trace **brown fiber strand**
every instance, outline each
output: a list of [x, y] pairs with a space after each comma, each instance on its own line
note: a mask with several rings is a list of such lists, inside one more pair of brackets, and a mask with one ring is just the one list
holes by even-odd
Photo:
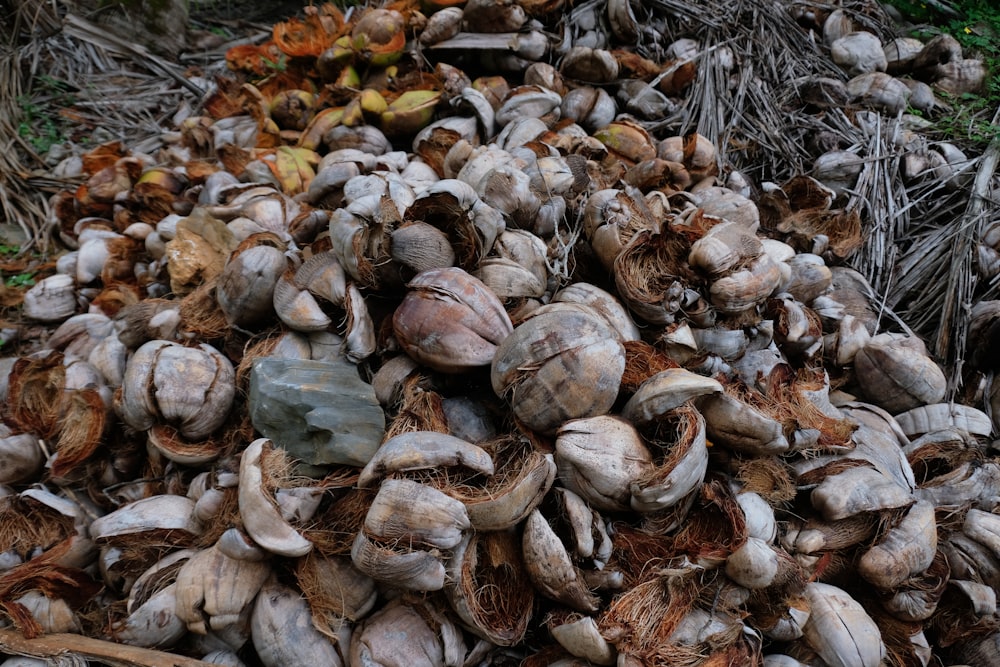
[[214, 279], [201, 284], [179, 301], [179, 311], [181, 322], [181, 328], [195, 335], [197, 339], [203, 342], [224, 339], [234, 334], [220, 305], [215, 297], [216, 281]]
[[35, 548], [47, 549], [53, 545], [71, 536], [74, 532], [74, 520], [29, 498], [22, 498], [13, 494], [0, 498], [0, 552], [12, 551], [23, 557], [28, 556]]
[[626, 394], [634, 393], [646, 380], [665, 370], [680, 367], [677, 363], [651, 344], [641, 341], [625, 341], [624, 345], [625, 351], [625, 368], [621, 382], [621, 391]]
[[449, 430], [447, 419], [444, 412], [441, 395], [431, 390], [422, 387], [424, 379], [418, 375], [414, 375], [407, 378], [404, 382], [400, 407], [396, 416], [387, 427], [383, 442], [399, 434], [417, 431], [431, 431], [448, 434]]
[[63, 364], [63, 354], [59, 352], [52, 352], [41, 358], [21, 358], [16, 361], [9, 375], [8, 398], [6, 412], [11, 425], [23, 432], [30, 432], [43, 439], [50, 439], [58, 432], [60, 407], [65, 381], [65, 368]]
[[376, 489], [351, 489], [343, 492], [326, 506], [321, 508], [313, 518], [311, 526], [302, 531], [304, 536], [312, 542], [319, 553], [325, 556], [349, 555], [356, 535], [360, 532], [372, 501], [377, 493]]
[[97, 451], [106, 427], [108, 412], [102, 398], [95, 389], [78, 389], [70, 392], [63, 399], [64, 410], [56, 446], [57, 456], [52, 466], [52, 475], [56, 477], [65, 476], [79, 466]]
[[757, 457], [738, 461], [735, 475], [743, 484], [743, 490], [756, 493], [766, 500], [771, 506], [778, 507], [790, 501], [796, 496], [796, 488], [792, 475], [792, 470], [780, 459], [773, 457]]
[[460, 593], [480, 626], [487, 629], [505, 645], [513, 645], [521, 642], [527, 630], [534, 604], [534, 588], [530, 581], [522, 560], [520, 541], [513, 532], [500, 531], [476, 534], [472, 538], [461, 567], [459, 586]]

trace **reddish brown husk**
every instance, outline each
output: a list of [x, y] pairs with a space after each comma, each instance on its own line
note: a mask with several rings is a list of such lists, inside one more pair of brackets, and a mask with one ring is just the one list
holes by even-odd
[[73, 608], [81, 606], [101, 589], [101, 585], [80, 569], [59, 565], [57, 560], [68, 552], [71, 546], [70, 540], [66, 539], [38, 556], [0, 575], [0, 610], [8, 616], [25, 637], [32, 638], [42, 634], [42, 627], [16, 599], [28, 592], [37, 591], [52, 599], [62, 599]]
[[520, 643], [524, 637], [534, 609], [534, 589], [523, 564], [519, 538], [515, 533], [506, 531], [479, 533], [473, 535], [461, 567], [460, 593], [480, 627], [488, 628], [493, 641], [508, 646]]
[[687, 554], [692, 561], [719, 564], [746, 542], [747, 534], [744, 514], [730, 489], [725, 483], [718, 481], [709, 481], [702, 486], [699, 499], [681, 530], [676, 535], [674, 545], [678, 552]]
[[21, 358], [16, 361], [9, 375], [8, 397], [5, 418], [10, 425], [21, 432], [34, 434], [43, 439], [51, 439], [57, 434], [60, 424], [60, 409], [65, 383], [65, 368], [63, 364], [63, 353], [53, 352], [41, 358]]
[[57, 478], [68, 476], [75, 470], [83, 474], [82, 464], [94, 455], [100, 445], [107, 424], [108, 411], [97, 389], [84, 388], [65, 393], [62, 399], [62, 416], [56, 448], [57, 456], [52, 465], [51, 474]]
[[641, 384], [651, 377], [664, 370], [681, 367], [661, 351], [648, 343], [641, 341], [627, 341], [624, 343], [626, 362], [621, 384], [621, 391], [625, 394], [633, 394]]

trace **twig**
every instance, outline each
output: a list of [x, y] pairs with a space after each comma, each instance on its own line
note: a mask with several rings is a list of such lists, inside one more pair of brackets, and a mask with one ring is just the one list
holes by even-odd
[[95, 639], [73, 634], [48, 634], [28, 640], [15, 630], [0, 629], [0, 651], [13, 654], [41, 659], [79, 657], [100, 662], [113, 667], [202, 667], [211, 664], [205, 662], [168, 653]]
[[[959, 226], [961, 231], [956, 243], [952, 247], [951, 268], [935, 346], [937, 356], [947, 361], [951, 374], [949, 378], [949, 397], [953, 398], [961, 385], [964, 354], [973, 296], [977, 281], [972, 261], [976, 241], [982, 236], [984, 216], [991, 182], [1000, 160], [1000, 136], [995, 136], [984, 153], [978, 169], [965, 212]], [[1000, 107], [991, 122], [996, 123], [1000, 117]]]
[[179, 73], [173, 65], [154, 55], [142, 46], [117, 36], [99, 28], [92, 23], [71, 13], [64, 18], [64, 32], [80, 39], [89, 41], [102, 47], [128, 56], [137, 63], [141, 64], [154, 71], [168, 76], [200, 98], [207, 92]]

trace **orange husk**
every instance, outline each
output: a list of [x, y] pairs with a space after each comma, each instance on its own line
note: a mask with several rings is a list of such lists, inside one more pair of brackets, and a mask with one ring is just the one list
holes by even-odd
[[440, 127], [431, 130], [428, 136], [419, 142], [414, 148], [414, 152], [422, 158], [435, 172], [439, 177], [443, 178], [445, 174], [444, 169], [444, 159], [451, 147], [461, 139], [460, 133], [454, 130]]
[[731, 667], [736, 664], [745, 667], [760, 667], [763, 663], [763, 657], [760, 641], [745, 634], [740, 636], [731, 644], [719, 650], [715, 650], [702, 661], [698, 663], [698, 667]]
[[143, 250], [142, 243], [138, 240], [127, 237], [120, 237], [107, 240], [108, 257], [101, 271], [101, 281], [107, 286], [120, 282], [135, 282], [135, 265]]
[[620, 78], [628, 78], [641, 79], [645, 81], [649, 81], [659, 74], [663, 68], [653, 61], [643, 57], [634, 52], [624, 50], [616, 49], [611, 51], [621, 70]]
[[291, 67], [283, 71], [274, 72], [253, 84], [252, 88], [260, 93], [265, 109], [270, 110], [275, 98], [280, 93], [296, 90], [301, 90], [310, 94], [315, 91], [315, 85], [312, 80], [307, 77], [306, 73], [297, 67]]
[[613, 554], [608, 566], [618, 568], [625, 577], [625, 589], [633, 588], [639, 583], [658, 577], [660, 570], [668, 566], [670, 561], [677, 556], [672, 537], [639, 529], [624, 523], [615, 523], [613, 534]]
[[770, 233], [778, 234], [778, 227], [785, 218], [791, 215], [792, 210], [788, 200], [788, 196], [783, 190], [775, 189], [761, 194], [757, 201], [757, 205], [760, 218], [761, 229]]
[[811, 209], [828, 209], [832, 201], [833, 194], [814, 178], [804, 175], [800, 175], [792, 178], [781, 186], [791, 210], [796, 211]]
[[629, 168], [624, 175], [624, 182], [645, 192], [652, 190], [659, 190], [669, 195], [682, 191], [691, 185], [692, 177], [682, 164], [657, 158], [653, 158], [648, 160], [644, 160]]
[[[204, 104], [205, 112], [212, 118], [217, 120], [241, 114], [244, 112], [239, 83], [231, 78], [218, 77], [216, 81], [216, 90], [208, 96]], [[244, 47], [233, 47], [231, 51]], [[191, 130], [196, 130], [198, 126], [193, 126]], [[261, 57], [258, 51], [257, 58]], [[204, 130], [210, 134], [209, 129]]]
[[119, 282], [104, 289], [91, 301], [91, 306], [98, 308], [101, 312], [109, 317], [113, 318], [125, 307], [139, 303], [142, 297], [139, 286]]
[[692, 561], [712, 565], [718, 565], [746, 542], [747, 534], [744, 514], [728, 485], [721, 481], [713, 480], [702, 485], [699, 499], [689, 515], [685, 524], [676, 535], [674, 546], [679, 552], [687, 554]]
[[185, 171], [193, 185], [198, 185], [203, 184], [206, 178], [215, 172], [219, 171], [219, 167], [215, 163], [200, 159], [194, 159], [188, 161], [184, 166]]
[[660, 350], [652, 345], [642, 341], [626, 341], [624, 344], [626, 361], [621, 383], [621, 391], [626, 394], [633, 394], [641, 384], [651, 377], [664, 370], [681, 367], [677, 363]]
[[173, 205], [178, 197], [162, 185], [155, 183], [141, 182], [133, 186], [129, 199], [129, 206], [138, 220], [153, 225], [168, 215], [174, 212]]
[[[542, 647], [536, 652], [526, 657], [519, 663], [519, 667], [546, 667], [558, 663], [562, 660], [567, 660], [572, 661], [576, 659], [558, 644], [554, 643]], [[569, 662], [573, 665], [580, 664], [590, 664], [579, 662]]]
[[41, 358], [21, 358], [16, 361], [8, 377], [8, 401], [4, 412], [8, 424], [21, 432], [32, 433], [43, 439], [51, 439], [58, 433], [62, 398], [65, 382], [65, 371], [62, 352], [53, 352]]
[[274, 25], [272, 33], [275, 45], [286, 55], [294, 57], [317, 57], [334, 43], [344, 32], [344, 16], [334, 5], [328, 3], [317, 9], [311, 6], [304, 8], [305, 21], [294, 18]]
[[86, 153], [81, 156], [83, 170], [86, 174], [91, 175], [109, 166], [113, 165], [121, 158], [131, 154], [121, 141], [113, 141], [101, 145]]
[[694, 82], [697, 76], [697, 62], [689, 62], [669, 61], [663, 63], [662, 68], [666, 73], [660, 80], [657, 86], [661, 92], [668, 96], [675, 96], [679, 95]]
[[245, 44], [236, 45], [228, 49], [225, 55], [225, 60], [230, 70], [247, 72], [263, 76], [266, 70], [264, 59], [268, 46], [274, 47], [273, 42], [268, 42], [263, 45]]
[[64, 395], [62, 401], [63, 411], [56, 448], [57, 456], [52, 464], [51, 473], [53, 477], [59, 478], [67, 476], [75, 470], [82, 473], [82, 464], [98, 450], [107, 424], [108, 411], [97, 389], [85, 388], [71, 391]]
[[225, 170], [238, 177], [243, 174], [247, 166], [253, 159], [253, 154], [249, 151], [232, 144], [226, 144], [218, 148], [217, 155]]

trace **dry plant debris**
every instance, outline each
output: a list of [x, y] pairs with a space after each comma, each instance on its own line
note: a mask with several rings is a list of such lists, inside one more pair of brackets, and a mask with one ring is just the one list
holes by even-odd
[[[932, 118], [947, 94], [982, 87], [986, 69], [952, 39], [905, 40], [874, 3], [561, 0], [400, 1], [378, 6], [315, 5], [271, 26], [243, 25], [253, 34], [171, 62], [58, 6], [18, 4], [0, 120], [12, 141], [0, 155], [0, 203], [19, 247], [4, 254], [5, 285], [0, 427], [0, 653], [83, 664], [380, 665], [877, 665], [987, 664], [1000, 651], [1000, 464], [993, 446], [1000, 396], [994, 387], [1000, 215], [995, 196], [999, 138], [981, 156], [930, 138], [913, 108]], [[73, 135], [46, 150], [15, 126], [50, 102], [60, 104]]]

